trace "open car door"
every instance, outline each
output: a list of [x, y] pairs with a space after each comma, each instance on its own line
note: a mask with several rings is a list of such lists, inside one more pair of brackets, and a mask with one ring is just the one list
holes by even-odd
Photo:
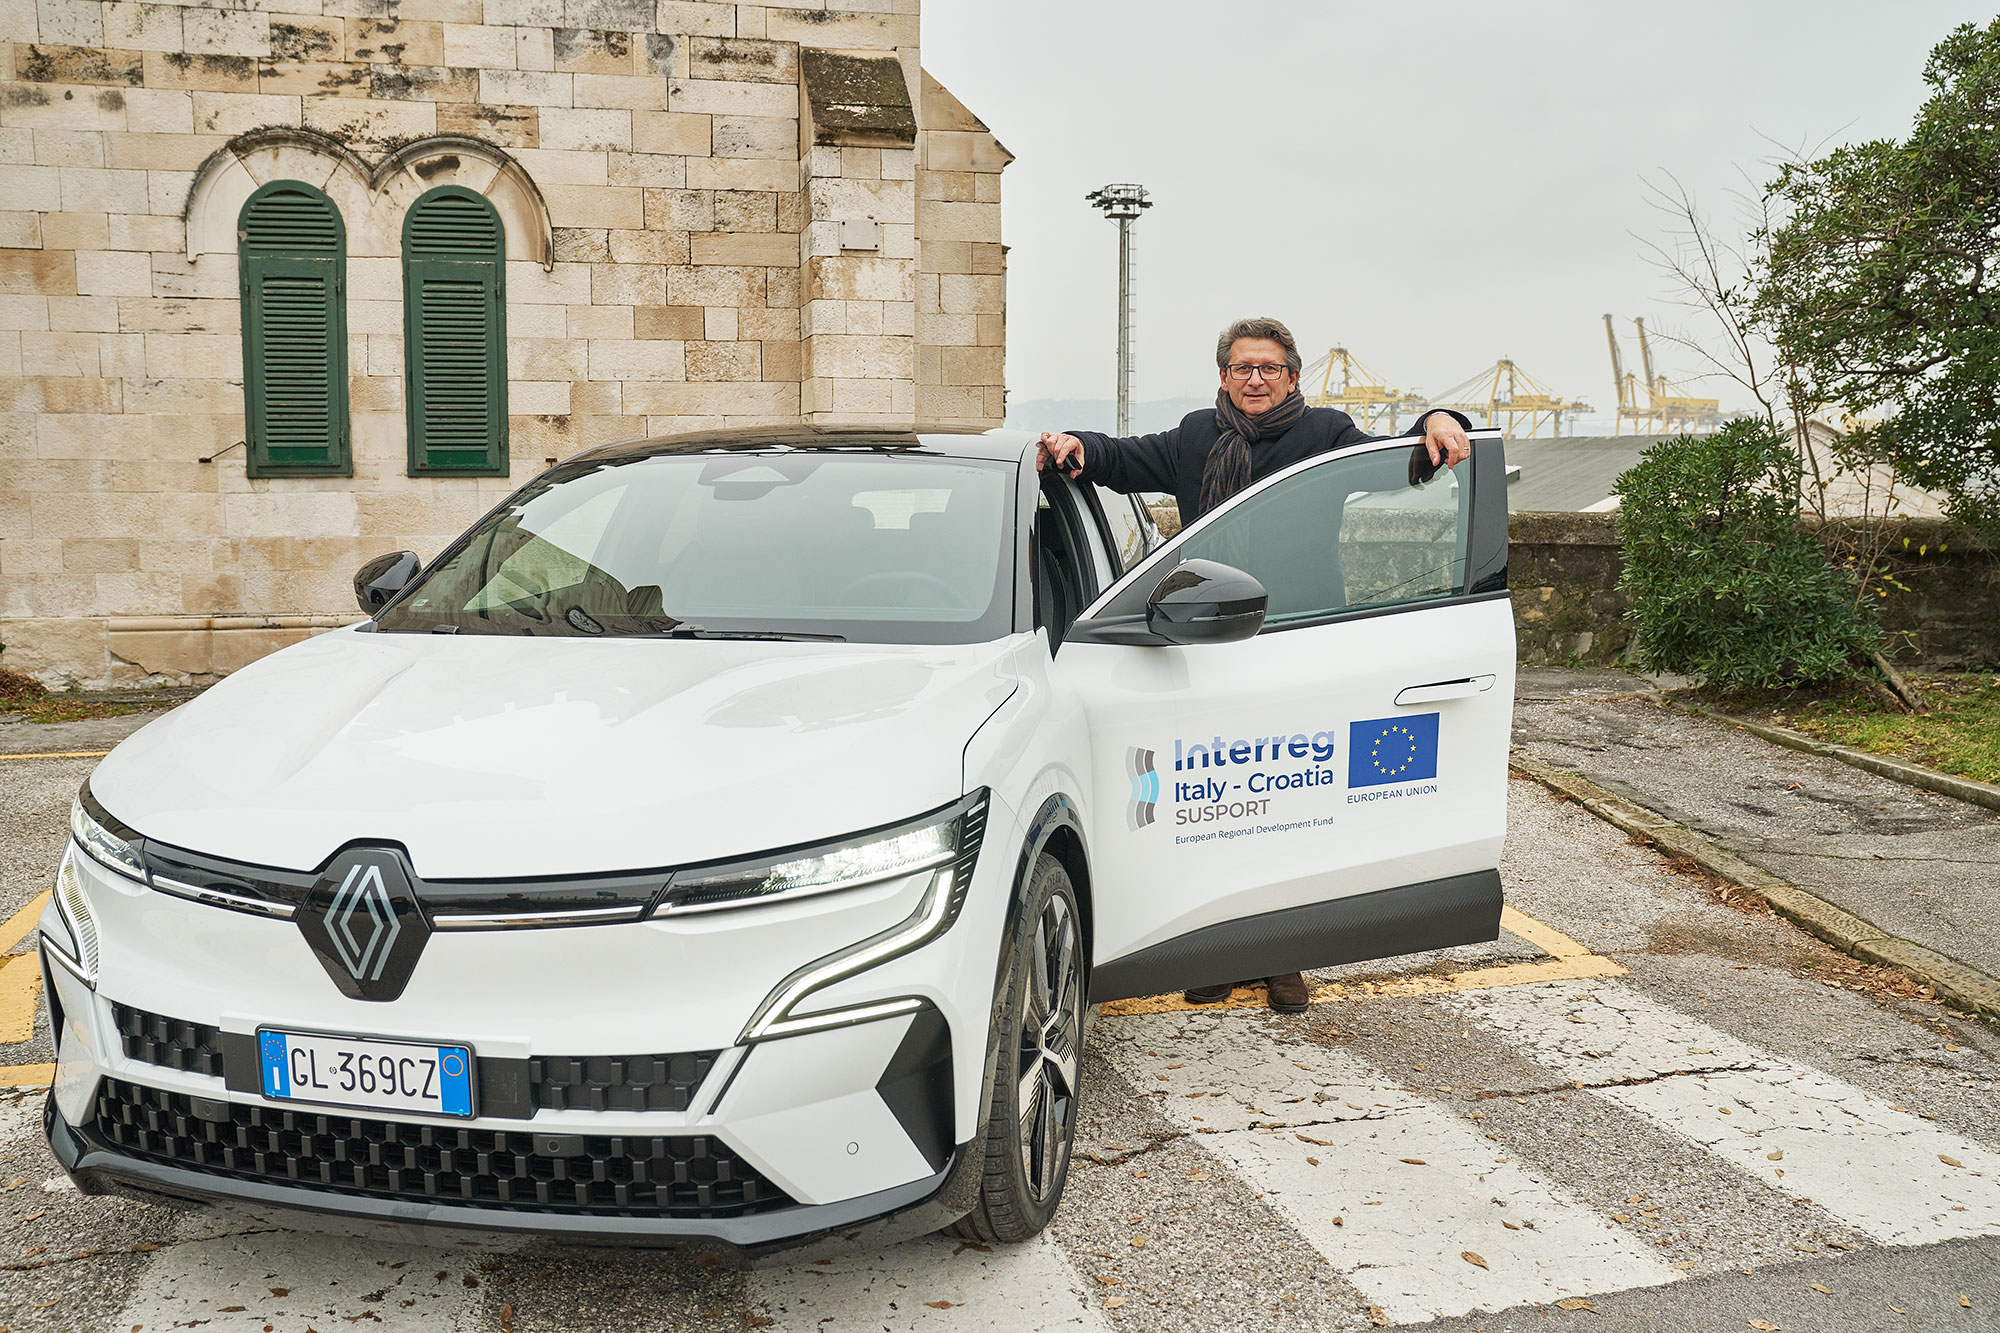
[[[1471, 460], [1440, 470], [1406, 437], [1311, 458], [1249, 488], [1178, 535], [1112, 585], [1074, 623], [1055, 661], [1086, 713], [1093, 773], [1086, 819], [1092, 867], [1094, 1001], [1153, 994], [1496, 938], [1516, 645], [1506, 581], [1506, 500], [1502, 443], [1497, 432], [1475, 432]], [[1260, 628], [1245, 609], [1239, 571], [1253, 576], [1268, 599]]]

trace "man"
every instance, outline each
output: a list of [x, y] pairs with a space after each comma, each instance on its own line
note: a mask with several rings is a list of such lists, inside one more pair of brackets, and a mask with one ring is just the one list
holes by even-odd
[[[1060, 467], [1073, 477], [1123, 492], [1164, 490], [1175, 495], [1185, 526], [1260, 479], [1314, 455], [1383, 438], [1367, 435], [1342, 410], [1306, 406], [1297, 381], [1303, 363], [1291, 332], [1275, 318], [1252, 318], [1235, 321], [1217, 340], [1219, 389], [1214, 407], [1188, 414], [1178, 426], [1160, 434], [1116, 439], [1097, 432], [1044, 433], [1039, 443], [1038, 468]], [[1422, 415], [1406, 435], [1420, 437], [1433, 465], [1453, 466], [1470, 456], [1469, 421], [1455, 412], [1436, 410]], [[1307, 1009], [1308, 991], [1301, 973], [1265, 978], [1269, 1005], [1278, 1012], [1297, 1013]], [[1189, 1003], [1214, 1003], [1227, 999], [1234, 987], [1227, 984], [1185, 991]]]

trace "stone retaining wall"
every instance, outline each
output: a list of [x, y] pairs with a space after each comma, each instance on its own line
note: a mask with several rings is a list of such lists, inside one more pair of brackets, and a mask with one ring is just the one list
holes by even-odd
[[[1524, 512], [1511, 515], [1509, 580], [1515, 603], [1520, 662], [1534, 665], [1613, 664], [1631, 647], [1632, 627], [1623, 617], [1630, 601], [1616, 586], [1623, 565], [1615, 514]], [[1947, 525], [1935, 519], [1898, 520], [1887, 560], [1893, 579], [1904, 587], [1887, 586], [1881, 605], [1882, 623], [1892, 637], [1890, 655], [1905, 665], [1931, 670], [2000, 668], [2000, 555], [1977, 545], [1954, 541]]]

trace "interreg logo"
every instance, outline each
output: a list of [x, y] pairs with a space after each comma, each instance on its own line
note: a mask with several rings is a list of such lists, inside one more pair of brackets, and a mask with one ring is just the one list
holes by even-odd
[[379, 867], [361, 862], [350, 867], [326, 914], [326, 927], [342, 963], [357, 981], [378, 981], [402, 926]]
[[1437, 770], [1439, 713], [1431, 713], [1351, 722], [1348, 788], [1415, 782], [1436, 778]]
[[1135, 831], [1154, 822], [1156, 805], [1159, 797], [1160, 786], [1153, 750], [1129, 746], [1127, 766], [1131, 787], [1131, 799], [1128, 805], [1128, 830]]

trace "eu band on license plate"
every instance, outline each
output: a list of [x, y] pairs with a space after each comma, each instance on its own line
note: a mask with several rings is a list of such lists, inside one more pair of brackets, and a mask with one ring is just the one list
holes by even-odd
[[262, 1090], [267, 1098], [369, 1109], [411, 1111], [466, 1117], [473, 1115], [473, 1057], [468, 1047], [260, 1029], [258, 1033]]

